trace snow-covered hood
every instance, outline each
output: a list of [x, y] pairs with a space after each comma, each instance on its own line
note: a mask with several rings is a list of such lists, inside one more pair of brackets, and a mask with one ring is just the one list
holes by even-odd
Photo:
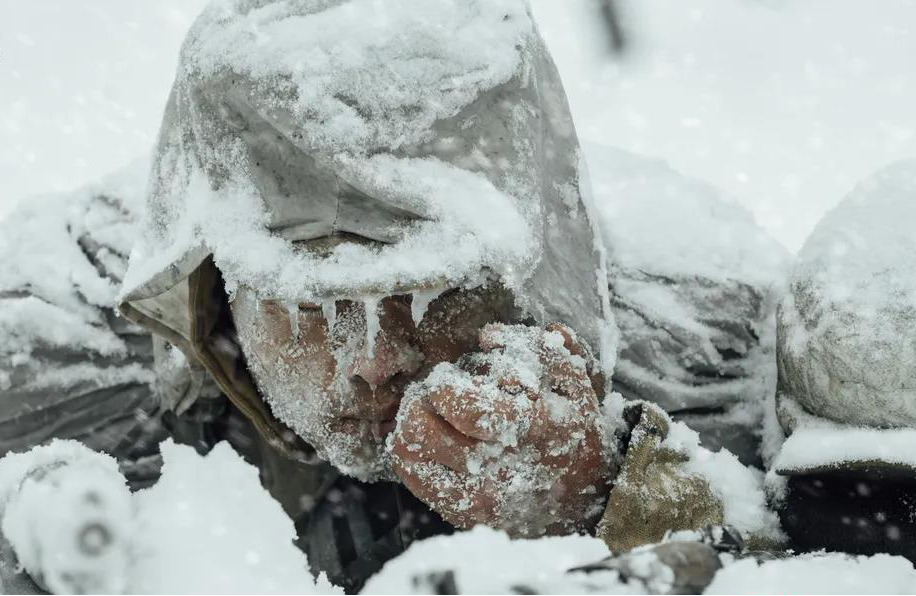
[[[300, 0], [294, 1], [216, 0], [196, 20], [183, 47], [178, 73], [164, 119], [152, 174], [145, 231], [133, 253], [121, 297], [127, 303], [164, 295], [211, 254], [230, 294], [242, 283], [258, 289], [261, 296], [295, 301], [391, 294], [421, 288], [457, 286], [487, 271], [498, 275], [536, 320], [560, 320], [574, 327], [599, 352], [609, 317], [605, 295], [598, 280], [604, 267], [600, 240], [595, 234], [580, 189], [578, 142], [559, 77], [524, 0]], [[319, 254], [301, 249], [301, 242], [347, 233], [384, 244], [341, 244]]]

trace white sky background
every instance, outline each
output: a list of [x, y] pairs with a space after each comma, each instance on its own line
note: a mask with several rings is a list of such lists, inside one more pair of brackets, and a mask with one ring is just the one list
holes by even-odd
[[[756, 213], [758, 220], [791, 249], [796, 250], [822, 214], [862, 178], [883, 165], [916, 153], [916, 0], [628, 0], [621, 2], [633, 46], [624, 60], [612, 60], [596, 0], [533, 0], [540, 25], [560, 68], [581, 136], [667, 160], [678, 170], [717, 185]], [[26, 196], [87, 184], [150, 149], [155, 139], [183, 34], [205, 0], [0, 0], [0, 217]]]

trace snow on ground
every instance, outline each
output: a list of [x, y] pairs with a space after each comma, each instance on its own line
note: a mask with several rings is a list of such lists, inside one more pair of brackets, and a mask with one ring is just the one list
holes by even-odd
[[718, 572], [705, 594], [912, 594], [916, 589], [916, 571], [910, 562], [901, 557], [880, 554], [870, 557], [860, 556], [856, 557], [835, 553], [829, 554], [819, 553], [759, 563], [752, 559], [747, 559], [728, 564]]
[[9, 539], [29, 573], [57, 593], [305, 593], [342, 593], [321, 578], [313, 581], [305, 555], [293, 543], [296, 532], [292, 521], [260, 485], [258, 470], [245, 462], [226, 444], [220, 444], [204, 457], [191, 448], [166, 441], [161, 447], [164, 463], [161, 479], [152, 487], [130, 495], [113, 459], [72, 441], [56, 441], [25, 453], [8, 455], [0, 460], [0, 521], [5, 539]]
[[[42, 581], [60, 594], [79, 590], [142, 593], [341, 593], [322, 579], [313, 581], [305, 556], [291, 543], [295, 533], [293, 523], [260, 485], [257, 470], [246, 463], [225, 443], [204, 456], [169, 441], [161, 445], [165, 463], [161, 480], [154, 486], [129, 496], [113, 459], [72, 441], [60, 441], [0, 459], [0, 522], [29, 570], [43, 569]], [[573, 568], [596, 563], [610, 555], [603, 541], [589, 536], [548, 537], [535, 540], [510, 540], [505, 533], [481, 526], [470, 531], [416, 542], [401, 556], [389, 562], [363, 589], [365, 594], [432, 593], [444, 587], [456, 587], [459, 593], [643, 593], [647, 588], [639, 581], [626, 582], [613, 570], [568, 573]], [[723, 555], [723, 566], [706, 593], [911, 593], [916, 590], [916, 571], [906, 559], [884, 555], [867, 557], [820, 553], [762, 562]], [[671, 574], [648, 549], [641, 555], [646, 578], [662, 580]], [[10, 570], [0, 550], [0, 567], [8, 581]], [[83, 550], [60, 537], [70, 535], [76, 537]]]
[[[436, 580], [442, 581], [444, 572], [451, 571], [458, 593], [471, 594], [515, 593], [589, 593], [585, 576], [565, 577], [566, 571], [574, 567], [592, 564], [610, 555], [606, 545], [598, 538], [578, 536], [557, 537], [532, 540], [510, 540], [505, 533], [479, 525], [472, 530], [452, 536], [435, 537], [413, 545], [401, 556], [390, 562], [365, 585], [362, 594], [383, 594], [430, 593]], [[592, 585], [601, 585], [601, 591], [619, 593], [639, 593], [638, 589], [629, 590], [617, 580], [617, 572], [608, 572], [592, 579]]]
[[314, 590], [318, 593], [337, 591], [320, 578], [316, 586], [310, 574], [306, 557], [293, 543], [296, 533], [292, 521], [261, 486], [257, 469], [246, 463], [225, 443], [219, 444], [206, 456], [200, 457], [189, 447], [175, 445], [169, 441], [162, 445], [164, 464], [161, 478], [154, 486], [136, 494], [138, 550], [131, 587], [133, 593], [304, 593]]

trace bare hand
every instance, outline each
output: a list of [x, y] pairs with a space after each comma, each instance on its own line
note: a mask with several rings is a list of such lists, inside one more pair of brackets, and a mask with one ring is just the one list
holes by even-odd
[[410, 490], [456, 527], [467, 528], [479, 523], [505, 530], [514, 536], [534, 536], [587, 530], [602, 513], [616, 461], [599, 414], [599, 404], [593, 381], [594, 365], [586, 349], [576, 340], [573, 332], [561, 325], [549, 325], [546, 331], [538, 328], [492, 324], [480, 330], [481, 352], [462, 358], [458, 364], [440, 364], [423, 383], [415, 384], [408, 390], [400, 410], [397, 427], [389, 441], [394, 472]]

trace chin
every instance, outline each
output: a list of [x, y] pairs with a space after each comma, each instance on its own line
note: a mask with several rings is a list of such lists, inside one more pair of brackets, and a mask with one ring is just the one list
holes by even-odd
[[316, 446], [319, 456], [327, 461], [342, 473], [364, 482], [373, 482], [391, 480], [396, 480], [385, 445], [385, 440], [376, 438], [368, 428], [366, 432], [355, 436], [351, 433], [334, 433], [326, 439], [325, 444], [321, 447]]

